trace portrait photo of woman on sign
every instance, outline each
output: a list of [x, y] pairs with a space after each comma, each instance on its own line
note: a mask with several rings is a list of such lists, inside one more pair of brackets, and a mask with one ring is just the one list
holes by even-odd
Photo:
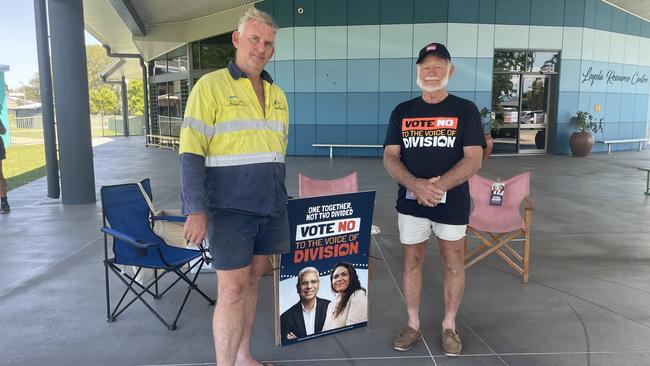
[[351, 264], [344, 262], [338, 262], [334, 267], [330, 277], [332, 290], [335, 294], [335, 300], [329, 303], [325, 323], [323, 327], [323, 331], [335, 329], [355, 324], [367, 322], [368, 318], [367, 293], [366, 289], [362, 287], [357, 273], [355, 269]]

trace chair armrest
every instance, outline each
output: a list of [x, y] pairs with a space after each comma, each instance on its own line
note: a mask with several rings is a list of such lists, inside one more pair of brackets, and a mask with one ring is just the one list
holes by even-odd
[[179, 222], [184, 222], [188, 219], [187, 218], [186, 216], [182, 216], [158, 215], [159, 216], [154, 216], [151, 218], [155, 221], [160, 221]]
[[146, 256], [146, 252], [150, 247], [155, 247], [159, 244], [155, 243], [146, 243], [138, 240], [126, 234], [114, 229], [107, 227], [102, 227], [101, 231], [114, 237], [124, 241], [133, 246], [134, 246], [138, 253], [142, 255], [142, 256]]
[[527, 195], [524, 199], [524, 202], [525, 210], [533, 210], [534, 207], [532, 199], [528, 196]]

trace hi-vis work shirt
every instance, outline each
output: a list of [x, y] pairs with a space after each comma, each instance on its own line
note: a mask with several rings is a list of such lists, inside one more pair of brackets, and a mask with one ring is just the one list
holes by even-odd
[[285, 159], [288, 131], [288, 104], [283, 91], [275, 85], [266, 70], [262, 72], [265, 100], [263, 111], [249, 79], [232, 61], [228, 68], [209, 73], [200, 78], [192, 90], [187, 103], [180, 136], [181, 172], [181, 194], [184, 214], [203, 212], [213, 209], [223, 209], [259, 215], [277, 216], [286, 208], [287, 194], [285, 184]]

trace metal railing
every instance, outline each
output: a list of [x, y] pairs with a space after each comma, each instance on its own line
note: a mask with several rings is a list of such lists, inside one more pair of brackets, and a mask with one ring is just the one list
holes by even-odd
[[158, 116], [158, 120], [152, 124], [151, 132], [147, 137], [147, 145], [168, 148], [176, 150], [179, 146], [180, 140], [180, 131], [182, 123], [182, 118], [178, 117], [164, 116]]
[[31, 117], [17, 117], [9, 116], [9, 125], [10, 145], [19, 145], [42, 144], [44, 143], [42, 123], [42, 116], [39, 115]]
[[[15, 145], [44, 144], [42, 115], [37, 115], [32, 117], [9, 117], [9, 126], [10, 144]], [[90, 115], [91, 129], [91, 134], [93, 138], [102, 137], [124, 136], [123, 120], [121, 115]], [[143, 116], [129, 116], [129, 131], [130, 135], [144, 135], [144, 120]]]
[[167, 136], [180, 137], [180, 131], [182, 123], [182, 118], [176, 117], [165, 117], [159, 116], [158, 125], [159, 135]]

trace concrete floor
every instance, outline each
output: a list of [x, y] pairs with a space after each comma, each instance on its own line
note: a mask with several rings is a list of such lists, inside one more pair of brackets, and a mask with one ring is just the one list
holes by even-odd
[[[370, 319], [367, 327], [282, 348], [273, 345], [272, 290], [271, 276], [263, 279], [252, 349], [257, 358], [283, 365], [650, 365], [650, 227], [650, 205], [645, 190], [645, 174], [636, 168], [650, 166], [650, 151], [592, 155], [583, 159], [561, 156], [496, 157], [485, 163], [482, 174], [492, 178], [505, 178], [527, 170], [532, 171], [533, 224], [530, 283], [524, 285], [499, 258], [489, 258], [468, 270], [465, 295], [458, 321], [464, 348], [462, 357], [448, 358], [441, 354], [439, 325], [442, 317], [441, 271], [434, 244], [430, 246], [425, 272], [423, 300], [421, 310], [425, 339], [407, 354], [392, 350], [391, 343], [406, 319], [401, 289], [401, 255], [394, 208], [395, 186], [377, 158], [288, 157], [288, 193], [297, 195], [297, 172], [318, 178], [334, 178], [355, 170], [359, 172], [361, 190], [377, 190], [374, 223], [383, 229], [373, 246], [374, 275], [370, 291]], [[58, 201], [46, 199], [44, 178], [10, 192], [11, 214], [0, 216], [0, 365], [210, 365], [214, 359], [211, 331], [211, 309], [201, 297], [192, 295], [175, 331], [167, 331], [143, 306], [136, 304], [112, 323], [105, 322], [103, 252], [100, 204], [61, 206]], [[175, 152], [144, 147], [142, 138], [119, 139], [95, 148], [96, 182], [99, 186], [151, 178], [157, 208], [178, 208], [178, 159]], [[167, 315], [178, 305], [183, 288], [178, 288], [155, 305]], [[199, 284], [213, 294], [215, 286], [214, 274], [201, 274]]]

